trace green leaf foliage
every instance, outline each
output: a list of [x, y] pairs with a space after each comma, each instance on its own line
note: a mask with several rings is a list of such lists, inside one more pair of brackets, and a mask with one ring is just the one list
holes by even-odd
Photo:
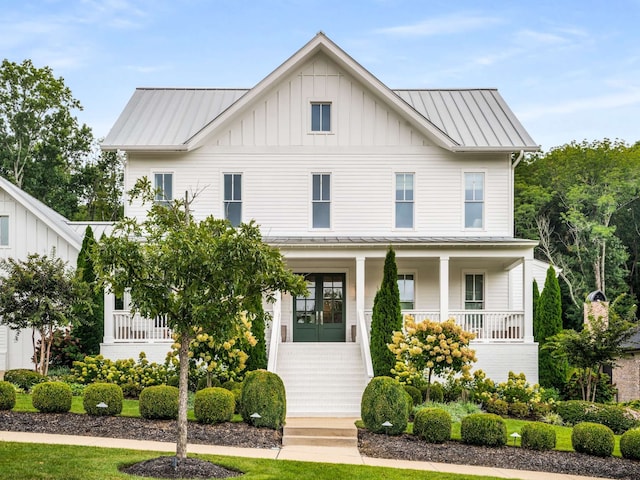
[[609, 428], [603, 425], [597, 423], [583, 422], [574, 426], [571, 437], [572, 446], [576, 452], [602, 457], [608, 457], [612, 454], [615, 444], [615, 437], [613, 431]]
[[34, 408], [43, 413], [65, 413], [70, 411], [72, 402], [72, 392], [70, 386], [63, 382], [56, 381], [41, 383], [35, 386], [32, 391], [32, 403]]
[[566, 376], [566, 362], [553, 357], [549, 350], [542, 349], [548, 338], [561, 332], [562, 328], [562, 312], [560, 288], [554, 267], [550, 266], [547, 271], [544, 287], [537, 302], [534, 319], [534, 338], [539, 344], [539, 382], [541, 386], [562, 389]]
[[[257, 370], [247, 373], [241, 391], [240, 412], [244, 421], [249, 424], [259, 427], [265, 427], [275, 429], [281, 428], [284, 424], [286, 416], [286, 396], [284, 384], [281, 379], [277, 374], [263, 370]], [[258, 413], [259, 417], [251, 416]]]
[[452, 421], [451, 416], [444, 410], [437, 408], [421, 408], [416, 414], [414, 419], [413, 434], [430, 443], [443, 443], [451, 439]]
[[507, 430], [505, 421], [501, 416], [489, 413], [479, 413], [469, 415], [461, 420], [461, 438], [463, 442], [471, 445], [494, 446], [502, 446], [506, 445], [507, 439]]
[[5, 410], [11, 410], [15, 406], [16, 400], [16, 392], [14, 386], [10, 383], [6, 381], [0, 381], [0, 411]]
[[87, 414], [95, 416], [118, 415], [122, 412], [123, 404], [123, 392], [121, 387], [115, 384], [109, 383], [102, 383], [98, 382], [87, 386], [84, 390], [83, 397], [83, 406]]
[[[411, 398], [398, 381], [390, 377], [380, 376], [372, 379], [366, 387], [361, 400], [361, 417], [366, 428], [375, 433], [387, 433], [391, 435], [401, 434], [406, 428], [411, 407]], [[388, 422], [392, 425], [386, 426], [382, 424]]]
[[145, 387], [142, 391], [139, 398], [140, 416], [146, 419], [173, 420], [177, 419], [178, 415], [179, 392], [177, 387], [162, 385]]
[[201, 423], [214, 424], [230, 421], [233, 416], [235, 408], [235, 401], [234, 394], [230, 391], [226, 389], [218, 387], [212, 387], [200, 390], [196, 393], [194, 401], [194, 414], [197, 421]]

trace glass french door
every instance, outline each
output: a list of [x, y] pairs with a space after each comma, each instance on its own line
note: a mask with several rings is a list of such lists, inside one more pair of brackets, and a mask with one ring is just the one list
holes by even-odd
[[297, 296], [294, 303], [293, 342], [345, 342], [345, 306], [344, 302], [345, 290], [345, 273], [313, 273], [304, 275], [306, 280], [309, 296]]

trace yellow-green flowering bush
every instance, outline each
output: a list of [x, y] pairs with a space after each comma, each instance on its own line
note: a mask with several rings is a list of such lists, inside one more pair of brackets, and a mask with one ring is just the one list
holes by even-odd
[[507, 403], [510, 413], [514, 416], [520, 418], [524, 418], [528, 416], [533, 412], [539, 412], [545, 410], [540, 406], [544, 404], [542, 400], [544, 391], [538, 384], [531, 384], [527, 381], [524, 373], [516, 374], [513, 372], [509, 372], [507, 381], [496, 385], [494, 391], [485, 391], [480, 394], [479, 399], [485, 407], [489, 408], [488, 406], [497, 401], [503, 401]]

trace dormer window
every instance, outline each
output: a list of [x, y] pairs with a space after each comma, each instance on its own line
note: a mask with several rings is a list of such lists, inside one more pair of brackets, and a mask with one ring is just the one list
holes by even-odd
[[327, 102], [315, 102], [311, 104], [311, 132], [331, 132], [331, 103]]

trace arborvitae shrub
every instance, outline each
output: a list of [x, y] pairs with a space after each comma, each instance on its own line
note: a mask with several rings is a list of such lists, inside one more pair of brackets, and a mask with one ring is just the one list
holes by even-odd
[[[399, 382], [392, 378], [391, 377], [374, 377], [366, 387], [361, 400], [361, 417], [366, 428], [375, 433], [386, 433], [394, 435], [403, 433], [408, 423], [410, 403], [410, 397]], [[381, 425], [386, 422], [393, 424], [388, 427]]]
[[140, 415], [146, 419], [177, 419], [178, 415], [179, 389], [173, 386], [159, 385], [144, 388], [140, 394], [139, 401], [139, 405]]
[[412, 404], [413, 406], [418, 405], [422, 403], [422, 394], [419, 389], [413, 386], [409, 385], [405, 385], [404, 387], [405, 391], [409, 394], [412, 400]]
[[6, 381], [0, 381], [0, 410], [10, 410], [14, 408], [16, 401], [16, 394], [14, 386], [10, 383]]
[[61, 382], [45, 382], [34, 386], [32, 392], [32, 406], [41, 412], [48, 413], [62, 413], [69, 412], [71, 408], [72, 398], [72, 391], [68, 384]]
[[196, 392], [194, 402], [194, 415], [199, 423], [214, 424], [230, 421], [233, 415], [235, 408], [235, 399], [233, 393], [226, 389], [218, 387], [205, 388]]
[[438, 408], [422, 408], [416, 414], [414, 419], [413, 434], [430, 443], [443, 443], [451, 439], [452, 418], [445, 410]]
[[[122, 412], [123, 404], [123, 392], [121, 387], [115, 384], [98, 382], [89, 385], [85, 388], [83, 396], [83, 406], [87, 414], [96, 416], [105, 415], [118, 415]], [[99, 407], [98, 404], [105, 404], [107, 407]]]
[[626, 431], [621, 437], [620, 440], [620, 449], [621, 453], [624, 458], [636, 460], [640, 460], [640, 428], [637, 428]]
[[523, 419], [529, 417], [529, 407], [527, 403], [521, 402], [512, 402], [508, 406], [509, 415], [513, 417]]
[[28, 392], [35, 385], [47, 381], [47, 377], [35, 371], [26, 369], [13, 369], [5, 372], [4, 377], [4, 381], [14, 384]]
[[502, 417], [496, 414], [484, 413], [470, 414], [461, 420], [461, 437], [463, 442], [467, 444], [490, 446], [502, 446], [507, 444], [507, 432], [506, 423]]
[[491, 398], [486, 402], [485, 407], [488, 413], [490, 413], [502, 416], [507, 416], [509, 411], [509, 404], [504, 400]]
[[548, 424], [540, 422], [530, 422], [522, 426], [521, 433], [521, 447], [536, 450], [551, 450], [555, 448], [556, 442], [556, 433], [554, 427]]
[[[277, 374], [264, 370], [257, 370], [246, 373], [241, 392], [240, 412], [244, 421], [258, 427], [266, 427], [274, 429], [278, 429], [282, 427], [284, 423], [286, 415], [286, 396], [284, 384], [281, 379]], [[250, 417], [256, 412], [261, 418], [254, 418]]]
[[607, 457], [612, 455], [615, 443], [615, 439], [613, 431], [608, 427], [601, 424], [588, 422], [583, 422], [574, 426], [571, 437], [573, 449], [577, 452], [602, 457]]

